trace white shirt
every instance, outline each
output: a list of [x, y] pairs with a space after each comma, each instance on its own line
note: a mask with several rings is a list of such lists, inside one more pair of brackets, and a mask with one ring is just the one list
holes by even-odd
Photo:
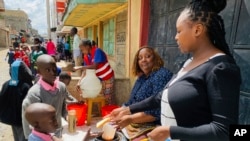
[[81, 56], [81, 52], [79, 47], [80, 43], [80, 38], [76, 33], [73, 38], [73, 56], [74, 58], [77, 57]]

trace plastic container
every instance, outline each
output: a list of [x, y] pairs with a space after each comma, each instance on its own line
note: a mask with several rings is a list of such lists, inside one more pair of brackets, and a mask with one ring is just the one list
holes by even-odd
[[114, 139], [116, 131], [116, 127], [115, 129], [114, 126], [109, 123], [106, 123], [103, 127], [103, 132], [102, 137], [104, 140], [108, 140], [109, 141]]
[[115, 105], [105, 105], [107, 106], [103, 106], [101, 110], [102, 114], [102, 118], [103, 117], [111, 113], [112, 111], [113, 110], [117, 108], [119, 108], [119, 106]]
[[[114, 137], [112, 141], [126, 141], [128, 140], [124, 137], [123, 136], [121, 133], [117, 132], [116, 132]], [[102, 135], [100, 135], [93, 140], [94, 141], [105, 141], [102, 137]]]
[[84, 125], [85, 123], [87, 112], [87, 105], [85, 104], [80, 104], [76, 103], [78, 104], [69, 104], [67, 105], [67, 109], [68, 111], [73, 110], [77, 111], [76, 112], [77, 123], [75, 124], [78, 126]]

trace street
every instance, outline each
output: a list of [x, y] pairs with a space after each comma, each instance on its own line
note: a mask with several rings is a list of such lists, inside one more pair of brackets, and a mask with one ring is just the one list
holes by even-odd
[[[0, 48], [0, 71], [1, 69], [0, 74], [0, 88], [2, 88], [2, 84], [6, 81], [10, 79], [9, 70], [9, 66], [7, 62], [7, 61], [4, 60], [7, 52], [9, 50], [7, 49]], [[4, 124], [0, 122], [0, 141], [14, 141], [11, 128], [9, 125]]]

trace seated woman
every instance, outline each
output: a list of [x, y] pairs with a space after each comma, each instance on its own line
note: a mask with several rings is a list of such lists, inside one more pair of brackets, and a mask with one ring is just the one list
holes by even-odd
[[[156, 94], [161, 91], [171, 78], [172, 77], [172, 73], [164, 67], [164, 62], [156, 52], [152, 48], [148, 47], [141, 47], [137, 52], [135, 56], [132, 68], [133, 74], [138, 77], [131, 92], [129, 100], [123, 106], [128, 106], [135, 103], [139, 102], [151, 96]], [[137, 138], [145, 132], [155, 127], [155, 125], [160, 124], [160, 108], [154, 110], [150, 110], [142, 112], [124, 116], [120, 121], [120, 125], [127, 128], [122, 129], [124, 133], [128, 135], [126, 136], [131, 139]], [[133, 134], [129, 131], [133, 130]], [[135, 127], [138, 132], [135, 132]]]

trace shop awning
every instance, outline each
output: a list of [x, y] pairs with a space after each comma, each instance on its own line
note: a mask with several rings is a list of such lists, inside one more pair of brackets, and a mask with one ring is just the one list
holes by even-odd
[[[72, 26], [63, 26], [60, 31], [56, 32], [59, 33], [70, 33], [70, 30], [74, 27]], [[78, 31], [79, 30], [83, 29], [81, 27], [77, 27]]]
[[127, 0], [71, 0], [64, 15], [63, 20], [64, 25], [69, 26], [75, 26], [82, 27], [101, 17], [115, 9], [118, 8], [124, 4], [127, 3]]

